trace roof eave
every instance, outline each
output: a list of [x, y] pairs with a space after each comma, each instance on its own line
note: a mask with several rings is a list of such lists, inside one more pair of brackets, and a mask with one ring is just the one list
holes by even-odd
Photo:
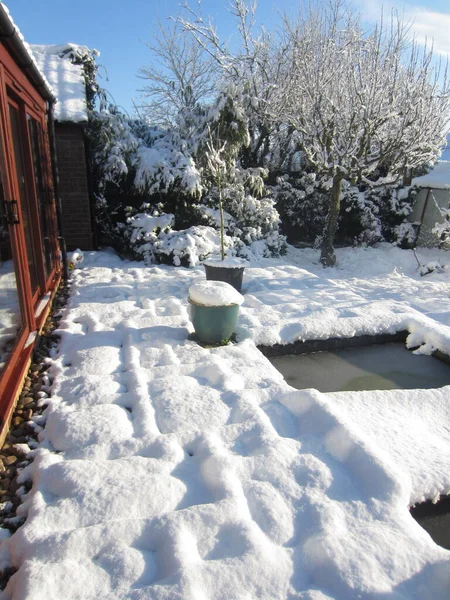
[[55, 102], [55, 97], [37, 66], [30, 56], [29, 52], [22, 40], [17, 29], [11, 21], [8, 14], [0, 2], [0, 41], [10, 53], [20, 68], [22, 68], [44, 99], [50, 102]]

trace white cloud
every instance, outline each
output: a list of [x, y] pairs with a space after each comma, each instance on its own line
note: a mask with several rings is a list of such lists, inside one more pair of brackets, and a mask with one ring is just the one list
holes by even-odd
[[435, 51], [440, 54], [450, 56], [450, 12], [446, 13], [436, 12], [421, 8], [418, 8], [416, 14], [411, 14], [410, 18], [413, 22], [412, 29], [420, 43], [424, 44], [427, 39], [433, 41]]
[[420, 44], [434, 44], [434, 50], [436, 54], [450, 57], [450, 9], [446, 12], [441, 12], [427, 8], [418, 4], [406, 4], [399, 2], [382, 2], [379, 0], [357, 0], [355, 3], [359, 8], [364, 19], [371, 21], [379, 20], [382, 8], [385, 14], [390, 14], [391, 9], [395, 10], [403, 21], [411, 25], [411, 30]]

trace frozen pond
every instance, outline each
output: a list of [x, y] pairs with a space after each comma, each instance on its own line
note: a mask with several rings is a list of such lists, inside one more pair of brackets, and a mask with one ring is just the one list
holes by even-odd
[[290, 385], [298, 389], [315, 388], [322, 392], [398, 389], [420, 389], [437, 388], [450, 384], [450, 366], [431, 356], [417, 355], [406, 349], [404, 343], [389, 343], [338, 350], [295, 355], [271, 357], [270, 361]]

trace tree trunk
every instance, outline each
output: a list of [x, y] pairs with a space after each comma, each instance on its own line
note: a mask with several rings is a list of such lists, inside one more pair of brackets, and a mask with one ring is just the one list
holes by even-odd
[[334, 266], [336, 262], [336, 257], [334, 247], [334, 241], [340, 209], [343, 176], [341, 173], [337, 173], [334, 177], [331, 192], [331, 201], [326, 224], [324, 229], [320, 262], [325, 267]]

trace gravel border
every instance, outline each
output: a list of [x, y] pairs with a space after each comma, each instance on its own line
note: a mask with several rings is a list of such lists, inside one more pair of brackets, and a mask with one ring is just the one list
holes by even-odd
[[[51, 310], [42, 330], [37, 346], [33, 354], [33, 359], [12, 417], [10, 428], [0, 452], [0, 527], [14, 533], [25, 521], [25, 517], [17, 515], [17, 509], [22, 502], [22, 497], [29, 492], [32, 486], [32, 481], [18, 483], [18, 478], [22, 470], [34, 461], [29, 451], [38, 447], [38, 434], [42, 430], [43, 420], [42, 414], [46, 406], [46, 399], [50, 394], [51, 378], [47, 370], [51, 363], [50, 354], [54, 352], [58, 344], [58, 338], [53, 332], [58, 326], [62, 315], [61, 310], [66, 304], [69, 296], [69, 284], [62, 281], [54, 298]], [[5, 588], [10, 577], [16, 572], [16, 568], [9, 568], [0, 572], [0, 591]]]

